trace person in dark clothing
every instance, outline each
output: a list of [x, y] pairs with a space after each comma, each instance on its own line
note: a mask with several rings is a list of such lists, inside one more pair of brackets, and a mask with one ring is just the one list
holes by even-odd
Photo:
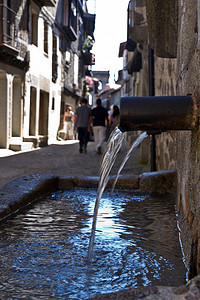
[[88, 105], [88, 101], [86, 98], [82, 98], [81, 102], [81, 106], [76, 109], [74, 116], [74, 129], [78, 131], [79, 147], [79, 152], [82, 153], [87, 153], [87, 144], [89, 140], [89, 133], [90, 129], [89, 122], [91, 114], [91, 109]]
[[93, 123], [93, 129], [95, 145], [96, 150], [98, 154], [101, 154], [102, 149], [104, 141], [105, 141], [106, 133], [106, 129], [108, 125], [108, 114], [107, 109], [102, 106], [101, 104], [101, 100], [99, 97], [96, 101], [96, 105], [98, 105], [93, 109], [92, 110], [92, 117], [90, 117], [90, 121], [89, 124]]
[[109, 134], [111, 134], [115, 127], [119, 124], [120, 120], [120, 111], [117, 105], [114, 105], [112, 109], [112, 112], [110, 116], [109, 122], [110, 130]]

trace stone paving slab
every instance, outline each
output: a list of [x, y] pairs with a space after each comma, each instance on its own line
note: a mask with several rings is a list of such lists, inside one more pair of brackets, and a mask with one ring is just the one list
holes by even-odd
[[[79, 148], [78, 141], [73, 140], [71, 141], [60, 141], [46, 147], [24, 152], [15, 152], [8, 150], [0, 149], [0, 189], [6, 183], [14, 179], [19, 178], [25, 175], [34, 174], [51, 174], [61, 176], [86, 176], [99, 177], [99, 171], [102, 155], [96, 154], [94, 142], [89, 142], [88, 145], [87, 154], [79, 154]], [[139, 147], [133, 152], [120, 174], [138, 174], [149, 171], [149, 166], [144, 166], [139, 163]], [[115, 163], [111, 172], [112, 175], [117, 174], [119, 168], [129, 148], [126, 144], [123, 144]]]

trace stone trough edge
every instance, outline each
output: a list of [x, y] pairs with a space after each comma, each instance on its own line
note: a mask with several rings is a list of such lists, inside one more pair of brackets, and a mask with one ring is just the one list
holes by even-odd
[[[13, 180], [5, 184], [1, 190], [0, 188], [0, 220], [1, 220], [30, 204], [40, 197], [60, 189], [70, 189], [75, 187], [82, 188], [98, 188], [99, 177], [79, 176], [60, 176], [48, 174], [31, 174]], [[164, 171], [160, 172], [153, 172], [143, 173], [139, 175], [120, 175], [115, 188], [122, 189], [129, 189], [140, 192], [153, 194], [154, 193], [169, 193], [174, 194], [176, 186], [176, 171]], [[106, 187], [107, 189], [111, 188], [116, 176], [111, 176]]]

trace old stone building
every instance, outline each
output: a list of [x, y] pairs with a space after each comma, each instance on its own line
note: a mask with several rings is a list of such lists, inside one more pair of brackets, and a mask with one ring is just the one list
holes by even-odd
[[86, 0], [30, 0], [32, 1], [22, 0], [13, 1], [7, 0], [1, 0], [0, 3], [0, 70], [1, 78], [0, 83], [1, 87], [0, 106], [0, 147], [3, 148], [17, 150], [22, 150], [44, 145], [51, 143], [56, 140], [60, 124], [62, 125], [62, 117], [66, 105], [71, 105], [74, 110], [82, 93], [82, 80], [88, 65], [93, 63], [91, 61], [86, 64], [82, 48], [85, 39], [89, 36], [93, 36], [95, 21], [95, 15], [88, 14]]
[[[199, 117], [200, 89], [199, 84], [200, 70], [200, 53], [199, 49], [200, 23], [200, 0], [174, 1], [147, 0], [145, 1], [133, 0], [129, 2], [128, 29], [128, 38], [131, 39], [131, 46], [129, 49], [130, 41], [127, 41], [123, 54], [126, 59], [125, 70], [128, 74], [125, 80], [126, 84], [132, 81], [132, 87], [127, 95], [132, 96], [171, 96], [192, 94], [194, 102], [193, 111], [197, 112], [194, 114], [195, 124], [192, 130], [173, 130], [154, 135], [155, 159], [156, 170], [171, 170], [175, 169], [177, 172], [177, 208], [181, 222], [182, 242], [187, 265], [189, 269], [189, 277], [193, 277], [200, 272], [200, 202], [199, 198], [200, 192], [200, 179], [199, 164], [200, 150], [199, 127]], [[136, 58], [136, 49], [141, 49], [141, 58]], [[141, 64], [142, 58], [142, 65], [136, 70], [137, 65]]]

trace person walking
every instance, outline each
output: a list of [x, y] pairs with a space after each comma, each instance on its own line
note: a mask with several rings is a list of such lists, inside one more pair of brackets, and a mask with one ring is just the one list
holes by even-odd
[[106, 136], [106, 131], [108, 124], [108, 114], [107, 109], [102, 106], [101, 100], [99, 97], [96, 101], [96, 107], [92, 109], [92, 115], [90, 118], [90, 120], [89, 125], [93, 123], [93, 130], [95, 145], [95, 147], [97, 154], [101, 154], [102, 149]]
[[67, 106], [66, 108], [66, 112], [65, 112], [63, 120], [64, 120], [63, 125], [65, 133], [65, 139], [73, 139], [74, 137], [74, 131], [73, 122], [74, 114], [73, 114], [71, 106]]
[[79, 152], [82, 153], [87, 153], [87, 144], [89, 140], [89, 133], [90, 129], [89, 122], [91, 114], [91, 109], [88, 105], [88, 101], [86, 98], [82, 98], [81, 101], [81, 106], [79, 107], [75, 110], [74, 119], [74, 127], [75, 131], [77, 127], [77, 129], [79, 142]]

